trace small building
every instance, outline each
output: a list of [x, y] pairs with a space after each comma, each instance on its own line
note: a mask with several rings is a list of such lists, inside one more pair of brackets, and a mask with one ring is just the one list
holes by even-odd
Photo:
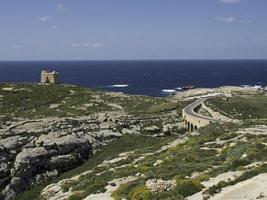
[[51, 72], [46, 70], [42, 70], [41, 73], [41, 84], [59, 84], [59, 73], [55, 71], [53, 71]]

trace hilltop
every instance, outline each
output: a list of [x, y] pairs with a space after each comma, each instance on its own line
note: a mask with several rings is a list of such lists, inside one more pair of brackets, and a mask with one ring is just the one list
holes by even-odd
[[[222, 199], [226, 196], [230, 199], [237, 199], [230, 191], [241, 191], [239, 199], [262, 199], [266, 198], [264, 183], [266, 184], [267, 162], [267, 97], [264, 92], [253, 89], [248, 89], [237, 87], [225, 87], [213, 89], [197, 89], [179, 93], [170, 97], [163, 98], [129, 95], [85, 88], [69, 85], [7, 84], [0, 84], [0, 159], [0, 187], [2, 191], [2, 199], [37, 199], [88, 199], [191, 199]], [[237, 123], [212, 124], [193, 132], [187, 132], [181, 114], [183, 108], [201, 96], [222, 93], [223, 97], [212, 98], [205, 102], [205, 106], [197, 111], [204, 115], [210, 115], [211, 110], [239, 122]], [[257, 189], [249, 194], [243, 191], [244, 185], [257, 185]]]

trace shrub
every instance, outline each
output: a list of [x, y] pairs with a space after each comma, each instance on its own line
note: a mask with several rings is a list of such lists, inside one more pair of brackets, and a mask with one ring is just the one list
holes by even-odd
[[129, 196], [128, 194], [129, 199], [134, 200], [150, 200], [150, 199], [152, 200], [152, 193], [148, 190], [146, 186], [138, 186], [132, 190], [129, 194]]
[[128, 199], [133, 200], [184, 200], [183, 196], [182, 196], [175, 190], [167, 191], [159, 193], [153, 193], [149, 191], [146, 187], [147, 186], [138, 186], [132, 190], [129, 194]]
[[227, 183], [224, 181], [220, 181], [218, 184], [208, 188], [208, 190], [209, 194], [213, 196], [215, 194], [220, 192], [223, 187], [227, 186]]
[[133, 190], [133, 188], [137, 187], [138, 185], [139, 183], [140, 185], [140, 179], [139, 181], [137, 180], [138, 181], [128, 182], [130, 183], [121, 184], [117, 190], [112, 193], [112, 197], [116, 200], [119, 200], [123, 198], [128, 198], [128, 193]]
[[251, 163], [248, 159], [234, 159], [231, 164], [230, 168], [232, 168], [234, 170], [241, 166], [243, 166], [247, 165]]
[[199, 181], [195, 180], [178, 180], [177, 182], [177, 186], [175, 188], [176, 192], [185, 197], [192, 195], [202, 190], [203, 186], [201, 185]]
[[158, 194], [154, 194], [153, 199], [154, 200], [184, 200], [183, 196], [180, 195], [177, 191], [173, 190], [171, 191], [163, 192]]
[[210, 176], [207, 174], [202, 174], [193, 179], [196, 181], [200, 183], [200, 182], [204, 181], [209, 180]]

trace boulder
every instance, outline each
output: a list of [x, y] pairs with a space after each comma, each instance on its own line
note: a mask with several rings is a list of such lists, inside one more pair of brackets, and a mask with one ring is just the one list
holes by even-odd
[[150, 179], [146, 181], [146, 186], [151, 192], [158, 193], [166, 191], [169, 191], [175, 188], [176, 184], [177, 185], [175, 180], [171, 180], [167, 181], [160, 179]]

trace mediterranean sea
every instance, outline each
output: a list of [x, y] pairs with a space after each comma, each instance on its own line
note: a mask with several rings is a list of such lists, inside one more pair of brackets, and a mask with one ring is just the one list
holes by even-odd
[[267, 86], [267, 60], [162, 60], [156, 61], [145, 60], [141, 61], [0, 61], [0, 82], [40, 82], [40, 73], [42, 69], [53, 70], [60, 72], [60, 79], [61, 83], [70, 84], [86, 87], [90, 87], [103, 89], [111, 91], [142, 95], [157, 96], [166, 96], [178, 91], [184, 86], [192, 85], [196, 87], [209, 87], [207, 88], [229, 85], [237, 86], [244, 85], [256, 85]]

